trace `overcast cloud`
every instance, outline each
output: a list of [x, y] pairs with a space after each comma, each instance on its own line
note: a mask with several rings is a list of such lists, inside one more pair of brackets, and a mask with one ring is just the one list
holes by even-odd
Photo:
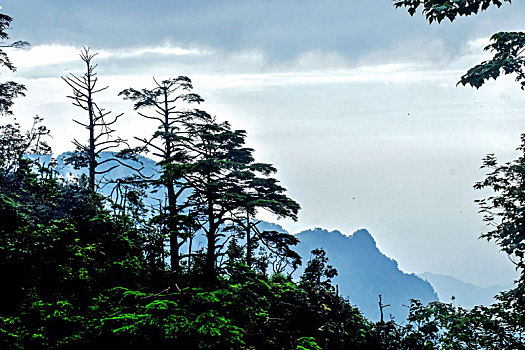
[[426, 24], [420, 13], [410, 18], [404, 9], [395, 10], [388, 0], [226, 0], [220, 1], [198, 0], [115, 1], [97, 0], [3, 0], [4, 10], [15, 18], [14, 27], [17, 35], [31, 41], [34, 45], [52, 43], [89, 45], [101, 49], [106, 48], [156, 46], [166, 43], [185, 47], [189, 46], [210, 47], [226, 51], [261, 50], [268, 54], [272, 61], [291, 60], [308, 51], [334, 52], [354, 60], [376, 51], [394, 50], [401, 45], [409, 48], [400, 55], [415, 57], [428, 54], [421, 43], [440, 42], [446, 50], [441, 50], [438, 56], [431, 52], [435, 59], [442, 60], [461, 52], [466, 42], [478, 37], [486, 37], [499, 30], [514, 30], [523, 28], [521, 15], [525, 9], [525, 5], [520, 2], [505, 5], [500, 9], [492, 9], [474, 18], [461, 19], [452, 25], [444, 22], [439, 26]]

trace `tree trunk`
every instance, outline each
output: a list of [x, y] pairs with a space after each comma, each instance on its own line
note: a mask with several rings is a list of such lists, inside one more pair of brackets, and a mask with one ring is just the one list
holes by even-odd
[[[178, 225], [176, 215], [178, 214], [177, 209], [177, 199], [175, 193], [175, 189], [174, 182], [171, 175], [168, 173], [165, 180], [168, 194], [168, 224], [170, 247], [172, 279], [175, 283], [178, 279], [180, 274], [180, 263], [179, 246], [178, 237], [179, 239]], [[166, 145], [165, 161], [170, 162], [172, 154], [172, 145], [169, 134], [170, 130], [170, 126], [167, 91], [164, 89], [164, 126], [163, 124], [165, 135]]]
[[216, 279], [215, 261], [216, 257], [216, 235], [218, 228], [215, 222], [215, 216], [213, 210], [213, 203], [211, 191], [208, 191], [208, 221], [207, 244], [207, 248], [205, 266], [205, 270], [204, 272], [207, 285], [212, 285], [215, 283]]
[[173, 278], [175, 281], [178, 279], [180, 272], [180, 262], [179, 247], [178, 236], [179, 238], [177, 220], [175, 216], [177, 213], [175, 191], [173, 183], [169, 180], [167, 184], [168, 194], [168, 227], [170, 247], [171, 265], [171, 271]]
[[253, 257], [252, 247], [251, 228], [250, 217], [249, 213], [247, 210], [247, 215], [246, 222], [247, 226], [246, 235], [247, 239], [246, 246], [247, 246], [246, 253], [246, 262], [247, 266], [251, 269], [252, 267], [252, 255]]
[[95, 186], [96, 164], [95, 139], [95, 117], [94, 113], [92, 91], [91, 76], [90, 72], [91, 68], [90, 65], [90, 61], [87, 61], [87, 72], [88, 70], [87, 79], [87, 99], [89, 119], [89, 175], [88, 179], [89, 183], [89, 189], [91, 193], [95, 193]]

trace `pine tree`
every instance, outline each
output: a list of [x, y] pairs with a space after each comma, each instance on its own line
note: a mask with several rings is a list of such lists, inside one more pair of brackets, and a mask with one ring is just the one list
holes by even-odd
[[252, 149], [245, 146], [246, 131], [240, 130], [232, 130], [228, 122], [221, 123], [205, 112], [200, 111], [198, 120], [187, 124], [187, 138], [183, 141], [189, 151], [191, 161], [185, 167], [183, 175], [192, 192], [189, 199], [193, 209], [197, 214], [196, 219], [201, 230], [205, 232], [207, 245], [204, 271], [208, 282], [213, 284], [218, 272], [218, 258], [223, 255], [227, 238], [240, 230], [245, 234], [247, 245], [246, 262], [251, 267], [253, 258], [254, 235], [258, 234], [257, 238], [270, 249], [275, 248], [275, 252], [293, 258], [297, 258], [288, 247], [298, 242], [291, 237], [283, 234], [262, 233], [255, 229], [252, 220], [258, 210], [267, 210], [281, 217], [296, 219], [299, 205], [284, 194], [285, 190], [277, 181], [269, 176], [275, 172], [275, 168], [268, 164], [255, 163]]
[[[193, 119], [193, 113], [183, 108], [184, 105], [203, 102], [200, 96], [191, 92], [193, 87], [190, 78], [183, 76], [164, 80], [159, 83], [154, 77], [155, 87], [151, 89], [136, 90], [132, 88], [124, 90], [118, 94], [134, 103], [134, 108], [142, 117], [155, 121], [158, 125], [158, 130], [149, 138], [135, 138], [143, 144], [139, 150], [150, 152], [159, 159], [158, 163], [162, 170], [157, 184], [165, 188], [167, 193], [167, 207], [166, 214], [162, 215], [165, 222], [169, 239], [171, 263], [171, 271], [175, 280], [181, 271], [180, 266], [181, 262], [180, 249], [188, 237], [189, 233], [184, 231], [186, 217], [183, 213], [184, 206], [179, 205], [178, 201], [188, 187], [181, 180], [182, 176], [180, 165], [186, 161], [187, 153], [180, 141], [184, 138], [183, 128], [185, 124]], [[147, 114], [138, 110], [149, 109], [153, 113]]]

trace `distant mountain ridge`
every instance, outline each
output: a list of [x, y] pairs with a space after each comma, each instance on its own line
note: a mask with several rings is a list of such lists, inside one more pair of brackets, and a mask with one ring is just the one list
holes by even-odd
[[372, 320], [379, 320], [378, 294], [382, 295], [383, 304], [391, 305], [384, 309], [385, 316], [391, 315], [399, 322], [405, 321], [409, 309], [404, 305], [409, 305], [411, 299], [417, 299], [425, 303], [438, 300], [438, 296], [430, 283], [413, 274], [407, 274], [400, 270], [396, 261], [387, 257], [377, 248], [375, 240], [367, 230], [363, 229], [356, 231], [351, 236], [347, 236], [338, 231], [330, 231], [316, 227], [316, 229], [304, 231], [297, 234], [300, 242], [296, 250], [303, 258], [304, 263], [309, 259], [311, 249], [322, 247], [326, 252], [331, 264], [338, 270], [339, 275], [332, 281], [339, 286], [339, 293], [349, 298], [351, 303], [359, 307], [365, 316]]
[[[29, 154], [25, 156], [29, 159], [40, 162], [42, 164], [50, 164], [53, 157], [56, 162], [55, 170], [62, 176], [66, 178], [77, 177], [83, 174], [87, 174], [87, 168], [80, 169], [76, 169], [70, 164], [66, 164], [65, 159], [73, 154], [73, 152], [65, 152], [55, 157], [51, 155], [41, 155]], [[137, 156], [138, 161], [128, 160], [124, 161], [128, 164], [137, 168], [143, 168], [141, 172], [146, 176], [152, 176], [156, 174], [157, 168], [156, 162], [154, 160], [141, 156]], [[130, 175], [131, 170], [128, 167], [120, 166], [109, 171], [107, 177], [111, 179], [121, 178]], [[102, 152], [98, 160], [100, 163], [115, 156], [113, 152]], [[116, 163], [107, 163], [99, 167], [101, 171], [111, 168]]]
[[488, 305], [495, 302], [494, 296], [503, 291], [513, 288], [513, 285], [501, 286], [503, 285], [497, 285], [489, 286], [484, 288], [470, 283], [467, 283], [451, 276], [427, 272], [417, 275], [431, 283], [438, 295], [440, 300], [447, 303], [452, 302], [452, 295], [454, 298], [454, 304], [467, 308], [471, 308], [477, 305]]
[[[55, 170], [62, 178], [67, 179], [78, 178], [83, 175], [87, 175], [87, 168], [75, 169], [73, 165], [66, 163], [66, 159], [74, 153], [72, 152], [65, 152], [57, 156], [47, 155], [41, 155], [29, 154], [24, 156], [31, 160], [37, 161], [42, 165], [49, 165], [54, 159], [55, 165]], [[137, 169], [141, 169], [141, 173], [148, 178], [155, 178], [158, 173], [158, 167], [155, 161], [146, 157], [138, 155], [136, 161], [129, 159], [124, 162]], [[109, 162], [100, 166], [100, 171], [111, 169], [108, 173], [103, 175], [106, 180], [114, 180], [130, 176], [133, 172], [130, 168], [123, 166], [119, 166], [113, 169], [109, 168], [116, 164], [115, 162]], [[145, 200], [145, 204], [150, 206], [154, 205], [158, 205], [158, 200], [163, 200], [165, 196], [165, 191], [161, 188], [154, 194], [150, 194], [151, 197]], [[112, 184], [107, 186], [102, 185], [99, 192], [108, 198], [111, 194], [113, 188]], [[114, 157], [114, 152], [102, 152], [99, 156], [98, 161], [102, 162]], [[99, 180], [103, 177], [99, 175], [96, 180]]]

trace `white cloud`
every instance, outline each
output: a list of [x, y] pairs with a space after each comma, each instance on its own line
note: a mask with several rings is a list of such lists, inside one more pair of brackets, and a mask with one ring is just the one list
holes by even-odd
[[11, 59], [19, 69], [60, 64], [75, 61], [79, 59], [79, 49], [73, 46], [53, 45], [40, 45], [36, 46], [31, 46], [26, 49], [5, 49]]
[[[61, 64], [72, 62], [80, 62], [79, 55], [82, 48], [73, 46], [52, 44], [53, 45], [37, 45], [22, 49], [7, 48], [6, 51], [11, 59], [19, 69], [30, 68]], [[137, 48], [90, 50], [97, 53], [97, 58], [105, 60], [114, 59], [132, 58], [139, 59], [144, 56], [148, 55], [169, 56], [198, 56], [211, 54], [210, 50], [195, 48], [184, 48], [165, 44], [161, 46]]]
[[[352, 62], [336, 52], [324, 52], [317, 50], [304, 52], [292, 60], [284, 62], [273, 62], [262, 50], [246, 50], [227, 52], [205, 47], [180, 47], [169, 44], [140, 48], [135, 47], [114, 49], [92, 50], [99, 53], [95, 62], [100, 64], [99, 70], [104, 78], [165, 76], [182, 75], [198, 78], [205, 84], [222, 88], [251, 87], [251, 88], [288, 85], [374, 82], [401, 83], [423, 81], [435, 81], [441, 84], [449, 82], [454, 83], [461, 74], [471, 65], [487, 56], [481, 49], [487, 38], [472, 40], [462, 56], [453, 57], [437, 66], [429, 56], [416, 61], [399, 58], [398, 55], [387, 56], [384, 51], [369, 55], [369, 59]], [[67, 45], [37, 45], [25, 50], [9, 50], [10, 56], [19, 69], [16, 76], [32, 79], [44, 77], [55, 78], [68, 73], [82, 74], [83, 65], [78, 56], [81, 48]]]
[[169, 45], [171, 44], [164, 44], [163, 46], [139, 48], [125, 49], [118, 49], [112, 50], [104, 49], [98, 52], [101, 59], [135, 58], [139, 58], [142, 56], [149, 54], [155, 55], [176, 56], [196, 56], [212, 54], [210, 50], [195, 48], [185, 48]]

